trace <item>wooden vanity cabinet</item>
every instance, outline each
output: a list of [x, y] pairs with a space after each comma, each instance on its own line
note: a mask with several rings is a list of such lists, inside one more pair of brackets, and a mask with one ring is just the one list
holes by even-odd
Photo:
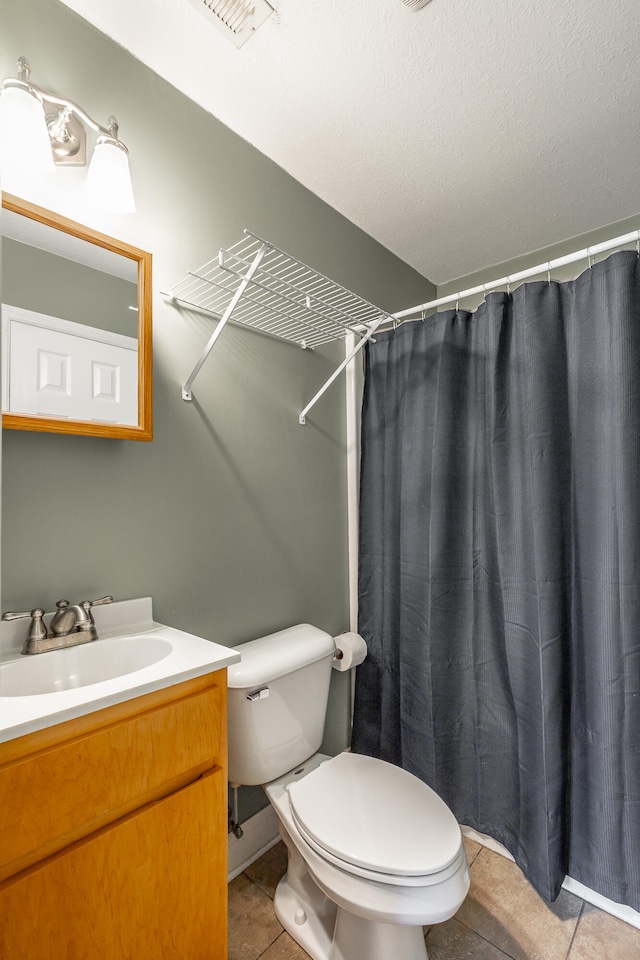
[[221, 670], [0, 745], [0, 958], [7, 960], [227, 960], [227, 867], [226, 670]]

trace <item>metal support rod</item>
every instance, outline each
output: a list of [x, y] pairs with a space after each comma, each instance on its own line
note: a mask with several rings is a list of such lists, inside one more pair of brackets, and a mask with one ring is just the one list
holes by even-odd
[[306, 415], [349, 363], [372, 337], [376, 330], [389, 317], [383, 316], [376, 320], [370, 325], [366, 334], [347, 355], [344, 360], [338, 367], [313, 398], [301, 412], [299, 416], [299, 423], [303, 426], [306, 422]]
[[215, 343], [225, 326], [263, 258], [271, 248], [269, 244], [263, 243], [233, 296], [197, 363], [182, 388], [182, 400], [192, 401], [192, 395], [191, 391], [193, 383]]
[[243, 836], [243, 831], [239, 823], [238, 802], [238, 784], [230, 784], [233, 794], [233, 810], [230, 814], [229, 823], [230, 832], [234, 834], [237, 839], [241, 839]]

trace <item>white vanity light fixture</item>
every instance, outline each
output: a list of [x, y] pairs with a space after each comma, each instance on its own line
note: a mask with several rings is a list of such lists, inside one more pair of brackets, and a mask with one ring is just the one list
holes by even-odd
[[[118, 137], [118, 126], [114, 117], [110, 117], [106, 126], [97, 123], [75, 102], [47, 92], [36, 86], [30, 80], [30, 67], [26, 58], [20, 57], [17, 63], [17, 77], [3, 79], [0, 100], [0, 115], [2, 152], [0, 156], [3, 172], [19, 171], [36, 174], [52, 170], [57, 166], [83, 166], [87, 161], [85, 125], [98, 134], [87, 176], [86, 188], [93, 202], [112, 213], [133, 213], [135, 209], [128, 159], [128, 149]], [[46, 112], [50, 108], [56, 112]]]
[[1, 148], [0, 158], [2, 165], [2, 173], [7, 174], [19, 170], [35, 174], [47, 173], [54, 170], [54, 165], [50, 142], [41, 100], [29, 91], [18, 87], [9, 87], [4, 89], [0, 98]]
[[127, 148], [117, 137], [118, 127], [113, 115], [109, 120], [109, 135], [100, 135], [97, 139], [88, 172], [85, 186], [88, 193], [97, 205], [104, 206], [117, 213], [135, 213], [135, 205], [130, 174]]

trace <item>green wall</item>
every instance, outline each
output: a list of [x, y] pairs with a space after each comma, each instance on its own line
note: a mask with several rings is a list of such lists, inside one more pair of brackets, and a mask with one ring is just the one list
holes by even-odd
[[131, 337], [137, 337], [138, 313], [129, 309], [137, 306], [137, 284], [15, 240], [3, 237], [1, 248], [3, 270], [2, 297], [3, 303]]
[[[296, 416], [343, 357], [339, 344], [309, 352], [232, 325], [227, 328], [196, 381], [191, 405], [181, 399], [180, 389], [214, 327], [210, 318], [169, 305], [161, 294], [249, 228], [389, 311], [433, 297], [434, 287], [211, 116], [55, 0], [3, 0], [0, 17], [0, 65], [3, 76], [13, 76], [18, 55], [29, 58], [34, 84], [77, 101], [103, 123], [114, 112], [129, 150], [138, 213], [128, 218], [86, 216], [93, 227], [154, 253], [154, 440], [151, 444], [7, 431], [3, 433], [2, 609], [51, 608], [60, 596], [76, 601], [112, 593], [116, 599], [151, 595], [156, 619], [230, 646], [298, 622], [309, 621], [334, 634], [348, 628], [345, 421], [344, 378], [334, 385], [300, 427]], [[345, 745], [348, 734], [348, 676], [335, 674], [324, 748], [334, 752]], [[59, 212], [81, 220], [73, 190], [60, 187]], [[56, 183], [80, 181], [78, 171], [58, 170]], [[221, 39], [211, 31], [212, 57]]]

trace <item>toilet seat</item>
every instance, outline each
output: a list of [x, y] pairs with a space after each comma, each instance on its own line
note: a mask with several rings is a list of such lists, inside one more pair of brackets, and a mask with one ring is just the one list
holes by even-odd
[[407, 771], [378, 759], [350, 753], [344, 753], [325, 762], [300, 780], [290, 783], [287, 790], [291, 814], [302, 837], [318, 854], [341, 869], [360, 877], [397, 886], [426, 886], [442, 882], [458, 870], [464, 853], [460, 828], [451, 811], [434, 791]]
[[458, 871], [465, 859], [465, 851], [461, 848], [454, 860], [448, 867], [441, 871], [419, 876], [406, 876], [395, 874], [386, 874], [359, 866], [339, 858], [322, 847], [311, 838], [296, 820], [294, 814], [294, 821], [299, 833], [312, 849], [327, 862], [352, 875], [377, 882], [388, 884], [393, 886], [424, 887], [442, 883]]

